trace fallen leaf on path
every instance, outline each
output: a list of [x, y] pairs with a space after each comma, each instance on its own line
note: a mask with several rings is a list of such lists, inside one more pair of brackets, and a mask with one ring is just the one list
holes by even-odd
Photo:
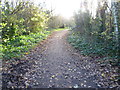
[[76, 83], [74, 87], [73, 85], [73, 88], [78, 88], [79, 87]]
[[53, 78], [56, 76], [54, 75], [50, 76]]

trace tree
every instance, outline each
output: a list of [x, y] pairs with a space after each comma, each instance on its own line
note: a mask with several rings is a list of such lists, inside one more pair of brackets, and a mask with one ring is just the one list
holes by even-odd
[[55, 16], [51, 16], [48, 22], [48, 27], [51, 28], [58, 28], [63, 26], [64, 24], [65, 26], [66, 20], [67, 19], [63, 19], [65, 18], [60, 15], [53, 15]]
[[41, 32], [47, 27], [48, 15], [39, 5], [39, 7], [34, 5], [33, 3], [27, 1], [21, 2], [17, 2], [17, 3], [14, 7], [12, 2], [4, 1], [2, 7], [2, 22], [0, 23], [2, 31], [2, 35], [3, 43], [4, 45], [7, 41], [11, 40], [10, 41], [14, 39], [19, 36], [24, 35], [29, 35], [31, 33]]

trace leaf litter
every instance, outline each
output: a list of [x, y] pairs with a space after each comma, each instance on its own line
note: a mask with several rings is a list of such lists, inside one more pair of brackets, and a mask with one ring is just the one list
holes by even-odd
[[[35, 87], [44, 88], [62, 88], [60, 87], [67, 88], [120, 88], [120, 85], [118, 85], [116, 78], [118, 76], [117, 71], [117, 67], [112, 67], [111, 64], [107, 63], [105, 64], [101, 64], [102, 62], [90, 57], [81, 55], [69, 45], [66, 41], [66, 37], [69, 31], [65, 30], [63, 31], [55, 32], [46, 40], [39, 44], [38, 45], [37, 47], [32, 50], [31, 50], [29, 54], [27, 53], [23, 58], [19, 59], [15, 58], [12, 60], [3, 60], [2, 77], [3, 87], [6, 88], [26, 88], [30, 87], [35, 88]], [[54, 37], [59, 36], [56, 38]], [[64, 38], [59, 38], [62, 37]]]

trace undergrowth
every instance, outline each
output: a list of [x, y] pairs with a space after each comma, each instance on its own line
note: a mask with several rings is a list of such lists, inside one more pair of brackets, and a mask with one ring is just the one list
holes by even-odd
[[64, 28], [60, 28], [52, 30], [54, 31], [61, 31], [69, 28], [66, 27]]
[[75, 48], [79, 50], [81, 54], [86, 55], [88, 55], [94, 57], [100, 57], [105, 60], [105, 59], [109, 59], [107, 58], [112, 59], [110, 58], [114, 59], [118, 59], [119, 57], [120, 56], [116, 56], [115, 49], [116, 49], [115, 45], [112, 45], [115, 43], [110, 43], [106, 45], [102, 42], [88, 42], [84, 39], [86, 38], [82, 36], [81, 35], [76, 33], [73, 33], [69, 35], [68, 38], [69, 43]]
[[76, 49], [80, 52], [80, 54], [86, 55], [91, 57], [95, 58], [96, 61], [102, 64], [107, 64], [105, 65], [110, 64], [114, 67], [114, 66], [118, 68], [117, 73], [118, 71], [118, 76], [116, 76], [116, 79], [119, 85], [120, 85], [120, 70], [119, 72], [120, 66], [120, 58], [119, 54], [118, 57], [115, 51], [116, 51], [116, 46], [114, 45], [115, 43], [113, 42], [106, 44], [103, 43], [98, 41], [99, 42], [87, 42], [85, 39], [85, 37], [82, 37], [80, 34], [72, 33], [68, 36], [68, 42]]
[[6, 40], [4, 44], [2, 42], [0, 45], [0, 52], [1, 50], [0, 54], [0, 58], [3, 59], [8, 59], [17, 58], [21, 58], [24, 54], [28, 54], [30, 49], [31, 49], [36, 45], [38, 45], [36, 44], [44, 39], [46, 39], [49, 34], [54, 31], [58, 31], [66, 29], [67, 28], [59, 28], [57, 29], [51, 29], [51, 31], [44, 31], [37, 33], [31, 33], [28, 35], [23, 35], [16, 37], [11, 40]]
[[24, 54], [28, 54], [30, 49], [32, 49], [36, 44], [44, 39], [48, 38], [46, 37], [51, 33], [48, 31], [42, 31], [44, 32], [36, 33], [32, 33], [29, 35], [23, 35], [15, 38], [10, 41], [9, 40], [5, 42], [7, 43], [1, 44], [2, 47], [0, 47], [1, 51], [2, 51], [1, 56], [3, 59], [19, 58], [23, 56]]
[[48, 28], [47, 32], [48, 31], [61, 31], [69, 28], [67, 27], [63, 28]]

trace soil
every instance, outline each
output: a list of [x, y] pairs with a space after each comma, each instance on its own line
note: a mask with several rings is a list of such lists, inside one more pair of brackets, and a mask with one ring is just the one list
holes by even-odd
[[[31, 50], [29, 54], [24, 56], [25, 57], [20, 60], [16, 60], [16, 62], [18, 61], [21, 63], [14, 65], [10, 65], [11, 69], [12, 68], [7, 74], [7, 76], [5, 72], [3, 73], [4, 77], [2, 78], [7, 78], [7, 81], [3, 81], [3, 86], [21, 88], [27, 87], [32, 88], [91, 88], [110, 87], [117, 86], [111, 84], [111, 85], [108, 84], [112, 82], [109, 82], [107, 78], [107, 81], [102, 73], [102, 71], [100, 72], [101, 68], [99, 64], [95, 62], [96, 61], [92, 58], [88, 56], [84, 56], [78, 53], [78, 51], [73, 48], [67, 41], [67, 35], [71, 32], [68, 30], [62, 30], [64, 31], [59, 31], [53, 32], [51, 36], [49, 36], [47, 40], [45, 40], [37, 45], [34, 49]], [[99, 82], [108, 82], [106, 83], [101, 83]], [[9, 79], [12, 78], [12, 80]]]

